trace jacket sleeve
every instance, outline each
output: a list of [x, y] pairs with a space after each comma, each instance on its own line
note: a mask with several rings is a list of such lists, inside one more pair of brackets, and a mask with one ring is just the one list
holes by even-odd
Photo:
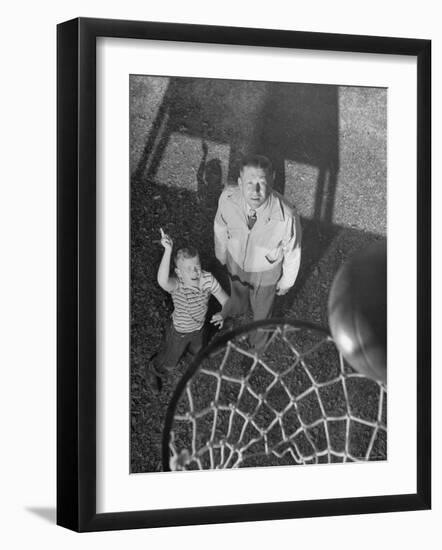
[[221, 264], [225, 265], [226, 261], [227, 241], [227, 224], [223, 216], [222, 212], [223, 196], [221, 196], [219, 202], [218, 209], [215, 217], [214, 226], [214, 243], [215, 253], [216, 257]]
[[301, 247], [302, 231], [300, 219], [296, 212], [293, 212], [291, 220], [287, 227], [286, 236], [283, 246], [283, 256], [282, 275], [278, 283], [282, 288], [291, 288], [295, 283], [299, 271], [301, 259]]

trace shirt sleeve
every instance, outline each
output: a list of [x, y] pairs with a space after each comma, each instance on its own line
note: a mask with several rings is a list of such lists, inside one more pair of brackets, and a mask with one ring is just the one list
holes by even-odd
[[170, 280], [173, 281], [173, 287], [170, 291], [166, 291], [173, 296], [177, 291], [179, 289], [180, 283], [178, 278], [174, 277], [170, 277]]
[[302, 230], [299, 216], [294, 211], [291, 220], [291, 221], [288, 225], [286, 236], [283, 245], [283, 256], [282, 275], [279, 281], [279, 285], [283, 288], [291, 288], [295, 283], [299, 271], [301, 259], [301, 246]]
[[214, 239], [215, 255], [219, 262], [224, 265], [226, 262], [227, 240], [227, 223], [223, 216], [222, 211], [222, 206], [223, 198], [221, 195], [218, 207], [214, 222]]

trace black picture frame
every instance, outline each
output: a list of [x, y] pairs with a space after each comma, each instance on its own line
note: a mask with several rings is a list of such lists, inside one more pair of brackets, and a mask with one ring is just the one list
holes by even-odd
[[[431, 40], [344, 35], [289, 31], [82, 18], [58, 24], [57, 93], [57, 175], [58, 185], [57, 214], [58, 235], [57, 246], [57, 323], [57, 524], [78, 532], [293, 518], [430, 509], [431, 503], [431, 335], [430, 325], [431, 207]], [[96, 112], [96, 37], [143, 39], [202, 43], [293, 48], [342, 52], [390, 54], [415, 57], [417, 61], [417, 268], [417, 450], [416, 493], [368, 497], [234, 505], [108, 513], [96, 513], [96, 293]]]

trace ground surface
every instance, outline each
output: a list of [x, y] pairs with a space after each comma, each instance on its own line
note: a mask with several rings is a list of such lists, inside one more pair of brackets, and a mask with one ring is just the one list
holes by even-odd
[[156, 271], [160, 260], [159, 227], [171, 234], [178, 247], [190, 243], [200, 250], [203, 268], [214, 271], [224, 285], [225, 278], [213, 259], [213, 219], [216, 208], [216, 198], [223, 186], [235, 182], [235, 158], [247, 149], [258, 150], [271, 156], [277, 169], [277, 186], [296, 206], [302, 217], [303, 232], [302, 265], [296, 285], [289, 294], [276, 304], [276, 314], [311, 321], [327, 327], [327, 297], [336, 271], [349, 256], [373, 241], [386, 238], [386, 90], [304, 86], [288, 87], [261, 83], [228, 85], [222, 82], [137, 78], [131, 84], [131, 362], [131, 472], [155, 471], [161, 468], [160, 446], [165, 412], [173, 389], [189, 361], [186, 357], [168, 380], [160, 396], [156, 396], [143, 380], [144, 367], [149, 356], [157, 350], [162, 338], [162, 332], [171, 312], [171, 300], [156, 284]]

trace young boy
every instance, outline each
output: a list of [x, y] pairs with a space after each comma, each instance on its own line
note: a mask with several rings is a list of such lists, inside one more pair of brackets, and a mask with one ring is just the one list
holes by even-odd
[[[172, 239], [160, 227], [161, 237], [161, 243], [164, 248], [164, 252], [158, 271], [157, 280], [162, 289], [170, 293], [174, 304], [174, 309], [171, 322], [166, 330], [166, 334], [161, 351], [151, 358], [150, 364], [146, 365], [145, 377], [148, 385], [154, 385], [159, 392], [162, 386], [162, 376], [166, 371], [175, 367], [187, 348], [194, 355], [198, 353], [204, 344], [204, 326], [210, 295], [213, 294], [222, 307], [227, 303], [228, 297], [212, 274], [202, 270], [197, 249], [191, 247], [178, 250], [175, 256], [175, 276], [170, 276], [170, 267], [173, 245]], [[211, 322], [220, 328], [223, 324], [223, 310], [212, 316]]]

